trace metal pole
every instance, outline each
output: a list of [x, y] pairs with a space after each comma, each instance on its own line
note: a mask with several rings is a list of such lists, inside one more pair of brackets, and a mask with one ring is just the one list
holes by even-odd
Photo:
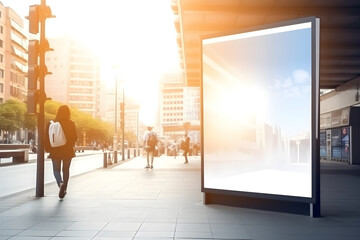
[[121, 115], [122, 119], [122, 158], [123, 162], [125, 159], [124, 142], [125, 138], [124, 140], [125, 133], [124, 135], [125, 127], [125, 102], [124, 87], [123, 88], [123, 101], [122, 116]]
[[118, 143], [117, 138], [117, 104], [118, 106], [117, 101], [117, 74], [115, 77], [115, 126], [114, 135], [114, 139], [113, 146], [114, 144], [113, 151], [114, 149], [114, 154], [113, 159], [114, 157], [114, 163], [117, 163], [117, 147]]
[[[45, 50], [46, 52], [45, 45], [45, 22], [46, 18], [45, 14], [40, 14], [41, 19], [40, 20], [41, 27], [40, 32], [40, 69], [39, 80], [40, 84], [39, 95], [39, 100], [38, 127], [38, 138], [37, 161], [37, 165], [36, 188], [36, 197], [43, 197], [44, 195], [44, 143], [43, 139], [44, 133], [44, 105], [46, 97], [45, 94], [45, 84], [44, 80], [46, 72], [45, 59]], [[44, 10], [46, 6], [46, 0], [41, 0], [40, 12]]]

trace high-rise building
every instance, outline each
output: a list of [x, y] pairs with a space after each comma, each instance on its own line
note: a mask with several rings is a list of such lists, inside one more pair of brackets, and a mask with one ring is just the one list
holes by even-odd
[[[179, 137], [183, 135], [185, 131], [190, 130], [190, 131], [199, 128], [200, 118], [200, 87], [186, 87], [181, 74], [173, 74], [166, 74], [162, 77], [160, 85], [159, 106], [160, 133], [162, 136], [175, 137]], [[199, 141], [199, 134], [192, 134], [192, 140]], [[186, 125], [191, 126], [191, 129], [186, 129]]]
[[3, 6], [0, 1], [0, 104], [12, 97], [22, 100], [25, 100], [27, 95], [27, 80], [26, 76], [27, 72], [27, 35], [23, 27], [23, 19], [14, 11], [11, 8]]
[[48, 70], [53, 73], [45, 78], [45, 91], [48, 97], [52, 98], [53, 100], [65, 103], [77, 108], [82, 111], [90, 114], [94, 117], [100, 117], [100, 61], [98, 57], [84, 45], [72, 39], [63, 37], [65, 38], [57, 38], [49, 40], [49, 44], [55, 50], [46, 54], [46, 63]]

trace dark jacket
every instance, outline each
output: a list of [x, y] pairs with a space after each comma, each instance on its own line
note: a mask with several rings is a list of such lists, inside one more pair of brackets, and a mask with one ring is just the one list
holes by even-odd
[[184, 149], [184, 151], [189, 152], [190, 142], [190, 138], [187, 136], [185, 140]]
[[51, 122], [47, 123], [45, 130], [45, 141], [44, 143], [45, 147], [45, 151], [50, 153], [50, 158], [61, 159], [66, 159], [75, 157], [75, 153], [73, 148], [78, 138], [77, 135], [76, 127], [73, 121], [69, 120], [65, 120], [67, 121], [60, 121], [63, 130], [66, 137], [66, 143], [64, 146], [56, 147], [51, 147], [49, 139], [48, 128], [49, 130], [50, 123]]

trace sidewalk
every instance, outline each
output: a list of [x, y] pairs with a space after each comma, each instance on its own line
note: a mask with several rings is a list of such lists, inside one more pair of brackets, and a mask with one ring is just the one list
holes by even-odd
[[21, 194], [15, 197], [0, 199], [0, 240], [5, 239], [29, 240], [34, 239], [63, 239], [70, 240], [101, 239], [105, 240], [118, 239], [180, 239], [328, 239], [360, 239], [360, 168], [356, 166], [322, 163], [322, 218], [314, 219], [306, 216], [214, 205], [203, 205], [201, 190], [200, 157], [189, 157], [189, 164], [183, 164], [184, 159], [181, 155], [176, 158], [163, 156], [155, 159], [154, 169], [144, 169], [146, 160], [141, 156], [112, 168], [96, 170], [70, 179], [68, 193], [64, 200], [59, 200], [57, 196], [57, 186], [50, 184], [45, 186], [45, 197], [36, 199], [33, 191]]

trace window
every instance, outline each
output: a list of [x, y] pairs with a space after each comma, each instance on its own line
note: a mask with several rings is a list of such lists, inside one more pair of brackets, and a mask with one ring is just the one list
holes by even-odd
[[0, 40], [0, 47], [3, 48], [3, 40]]
[[2, 69], [0, 69], [0, 78], [4, 78], [4, 70]]
[[0, 26], [0, 33], [3, 34], [3, 26]]
[[2, 83], [0, 83], [0, 93], [3, 93], [4, 91], [4, 84]]
[[4, 55], [0, 54], [0, 61], [2, 64], [3, 60], [3, 56]]

